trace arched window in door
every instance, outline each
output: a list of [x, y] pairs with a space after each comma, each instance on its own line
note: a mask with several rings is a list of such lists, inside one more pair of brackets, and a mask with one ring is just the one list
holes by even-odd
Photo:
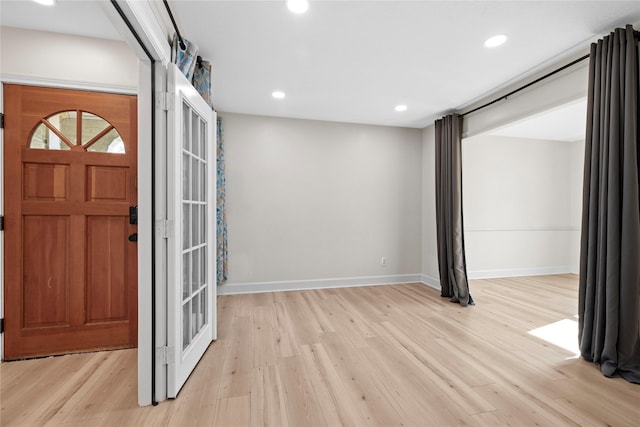
[[35, 149], [98, 152], [102, 153], [125, 154], [125, 143], [114, 126], [99, 116], [89, 112], [78, 110], [73, 111], [64, 111], [40, 120], [33, 132], [30, 139], [29, 148]]

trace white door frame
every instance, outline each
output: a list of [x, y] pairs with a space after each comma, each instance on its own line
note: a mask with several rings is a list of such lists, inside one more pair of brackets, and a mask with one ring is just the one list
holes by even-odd
[[[0, 131], [0, 216], [4, 217], [4, 136], [4, 131], [3, 127]], [[0, 231], [0, 318], [4, 319], [4, 231]], [[0, 112], [4, 114], [3, 89], [3, 81], [0, 76]], [[4, 359], [4, 331], [0, 335], [0, 361]]]
[[[138, 84], [138, 249], [138, 404], [143, 406], [157, 403], [166, 399], [166, 367], [159, 363], [157, 349], [167, 345], [166, 318], [166, 242], [161, 234], [161, 224], [166, 215], [166, 112], [159, 101], [166, 91], [166, 65], [170, 62], [169, 31], [156, 17], [151, 2], [135, 0], [118, 0], [119, 12], [111, 3], [102, 4], [105, 13], [139, 59]], [[152, 176], [155, 168], [156, 181], [154, 189]], [[152, 254], [155, 239], [155, 266]], [[155, 276], [155, 295], [152, 289]], [[151, 324], [155, 313], [156, 323]]]

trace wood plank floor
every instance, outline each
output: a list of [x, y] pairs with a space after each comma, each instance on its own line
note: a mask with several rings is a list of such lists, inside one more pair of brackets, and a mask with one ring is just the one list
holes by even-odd
[[488, 426], [638, 425], [640, 418], [640, 386], [602, 376], [595, 366], [580, 359], [575, 354], [535, 336], [530, 331], [559, 321], [571, 326], [577, 312], [577, 277], [570, 275], [471, 281], [471, 289], [478, 306], [463, 308], [440, 297], [437, 290], [415, 284], [218, 297], [219, 340], [211, 346], [176, 400], [145, 408], [136, 407], [136, 350], [126, 350], [3, 363], [0, 370], [1, 398], [0, 425], [41, 425], [120, 425], [313, 426], [444, 426], [455, 425]]

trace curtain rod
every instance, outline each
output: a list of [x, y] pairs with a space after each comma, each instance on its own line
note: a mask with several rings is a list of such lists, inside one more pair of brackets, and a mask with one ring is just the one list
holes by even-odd
[[506, 100], [510, 96], [523, 90], [572, 66], [590, 57], [590, 53], [583, 56], [546, 74], [516, 89], [491, 101], [473, 109], [462, 114], [460, 114], [460, 117], [463, 117], [469, 114], [485, 108], [498, 102], [502, 100]]
[[[487, 103], [484, 104], [471, 110], [459, 115], [461, 118], [469, 114], [485, 108], [498, 102], [502, 100], [506, 100], [510, 96], [527, 88], [537, 83], [562, 71], [590, 57], [590, 54], [587, 54], [571, 62], [536, 79], [531, 82], [516, 89]], [[640, 31], [634, 30], [634, 34], [636, 38], [640, 39]]]
[[177, 35], [181, 49], [186, 49], [186, 46], [178, 28], [177, 24], [172, 13], [169, 5], [167, 0], [163, 0], [163, 2], [170, 18]]

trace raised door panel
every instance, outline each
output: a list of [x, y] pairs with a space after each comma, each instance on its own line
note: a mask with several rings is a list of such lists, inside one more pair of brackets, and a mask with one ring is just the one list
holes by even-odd
[[23, 259], [23, 328], [37, 328], [69, 325], [70, 299], [70, 275], [67, 267], [70, 261], [69, 244], [69, 217], [63, 216], [24, 216]]
[[87, 323], [128, 320], [127, 258], [129, 242], [127, 240], [127, 219], [123, 217], [96, 216], [87, 218], [87, 275], [86, 279], [87, 311]]
[[128, 202], [129, 198], [129, 186], [130, 180], [128, 167], [98, 166], [88, 166], [87, 171], [87, 188], [88, 192], [87, 199], [90, 201], [101, 201]]
[[24, 200], [57, 201], [66, 200], [69, 190], [69, 166], [62, 164], [49, 164], [25, 163], [23, 169], [24, 173], [23, 180], [23, 193]]

